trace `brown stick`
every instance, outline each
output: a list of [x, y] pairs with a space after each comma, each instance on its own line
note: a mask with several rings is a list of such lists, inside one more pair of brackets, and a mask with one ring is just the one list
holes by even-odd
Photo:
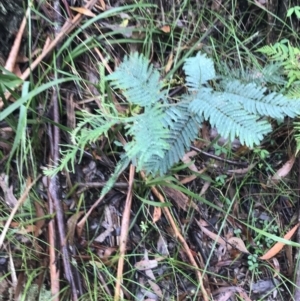
[[[59, 277], [60, 272], [56, 264], [57, 260], [56, 255], [55, 240], [56, 242], [55, 224], [55, 220], [51, 220], [48, 225], [48, 231], [49, 253], [49, 265], [51, 289], [52, 298], [51, 300], [55, 301], [59, 301], [60, 282]], [[49, 214], [53, 213], [54, 210], [49, 208]], [[53, 203], [50, 200], [49, 203]]]
[[[300, 300], [300, 255], [300, 249], [298, 248], [297, 247], [295, 258], [294, 268], [295, 272], [295, 279], [294, 300]], [[298, 157], [298, 191], [299, 191], [300, 187], [300, 157]], [[298, 222], [300, 222], [300, 197], [299, 192], [298, 193], [298, 218]], [[297, 231], [297, 235], [296, 238], [298, 243], [300, 243], [300, 226]]]
[[118, 266], [117, 272], [117, 276], [115, 292], [114, 299], [115, 301], [119, 301], [121, 297], [121, 287], [123, 280], [123, 273], [124, 261], [126, 250], [127, 241], [130, 222], [130, 215], [132, 199], [132, 192], [133, 184], [134, 180], [135, 168], [132, 164], [130, 167], [129, 180], [129, 185], [127, 195], [122, 221], [120, 239], [120, 246]]
[[27, 9], [26, 13], [23, 19], [18, 32], [15, 38], [15, 40], [10, 52], [4, 68], [11, 72], [13, 72], [15, 65], [16, 60], [20, 47], [23, 34], [23, 32], [24, 32], [27, 20], [27, 17], [29, 13], [29, 9]]

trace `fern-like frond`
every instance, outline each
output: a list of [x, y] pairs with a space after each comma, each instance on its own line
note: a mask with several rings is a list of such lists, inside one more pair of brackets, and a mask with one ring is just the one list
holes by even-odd
[[290, 98], [299, 99], [300, 97], [300, 85], [299, 83], [295, 83], [289, 88], [287, 96]]
[[161, 99], [165, 99], [165, 93], [162, 89], [162, 83], [160, 80], [160, 75], [158, 71], [153, 69], [153, 65], [149, 65], [149, 60], [145, 58], [142, 54], [134, 53], [128, 57], [126, 56], [124, 60], [120, 65], [115, 72], [107, 76], [107, 80], [110, 80], [113, 88], [120, 89], [130, 103], [136, 104], [144, 107], [148, 106], [157, 102]]
[[260, 48], [257, 51], [262, 53], [275, 60], [284, 60], [288, 58], [289, 54], [289, 47], [284, 42], [280, 42], [273, 44], [275, 45], [267, 45]]
[[170, 106], [166, 111], [162, 121], [165, 127], [168, 127], [169, 131], [169, 136], [166, 140], [169, 146], [169, 149], [165, 151], [163, 156], [158, 156], [154, 153], [144, 164], [144, 168], [147, 173], [152, 173], [154, 176], [157, 172], [161, 175], [165, 174], [168, 170], [182, 158], [185, 153], [190, 147], [192, 141], [198, 137], [200, 125], [203, 120], [202, 117], [196, 121], [194, 117], [192, 116], [188, 110], [189, 102], [183, 102], [176, 105]]
[[[257, 73], [250, 69], [245, 72], [236, 72], [235, 77], [243, 79], [244, 83], [231, 76], [221, 76], [215, 82], [214, 89], [210, 87], [209, 81], [216, 78], [213, 61], [199, 52], [195, 57], [187, 59], [183, 67], [186, 74], [189, 95], [180, 95], [180, 101], [176, 104], [169, 104], [159, 73], [149, 63], [145, 57], [136, 53], [126, 58], [115, 72], [106, 78], [111, 81], [113, 87], [121, 90], [128, 102], [138, 106], [137, 116], [129, 117], [122, 117], [112, 102], [102, 104], [102, 110], [95, 114], [83, 113], [82, 119], [71, 135], [74, 145], [66, 152], [59, 168], [74, 168], [78, 149], [82, 157], [85, 146], [105, 135], [114, 126], [121, 124], [125, 130], [128, 142], [124, 147], [125, 153], [113, 176], [103, 192], [107, 191], [116, 180], [120, 172], [131, 162], [137, 166], [137, 170], [145, 170], [147, 174], [164, 174], [176, 163], [181, 159], [193, 140], [198, 136], [198, 130], [204, 120], [208, 120], [212, 127], [216, 127], [220, 135], [231, 140], [239, 136], [240, 142], [250, 147], [261, 142], [263, 136], [272, 130], [267, 117], [280, 118], [287, 116], [294, 117], [300, 114], [300, 96], [296, 99], [290, 99], [280, 94], [268, 91], [264, 86], [268, 75], [272, 79], [272, 74], [278, 70], [278, 65], [274, 64], [267, 69]], [[283, 42], [261, 50], [265, 54], [272, 56], [290, 77], [292, 86], [297, 84], [299, 66], [296, 61], [300, 55], [300, 51]], [[300, 151], [300, 135], [296, 134], [297, 144]], [[280, 84], [279, 78], [271, 83]], [[296, 125], [296, 130], [300, 133], [300, 125]], [[102, 85], [102, 93], [106, 86]]]
[[223, 98], [229, 99], [233, 102], [237, 102], [241, 104], [247, 112], [255, 115], [268, 116], [273, 118], [277, 118], [282, 119], [286, 116], [293, 117], [297, 116], [300, 112], [300, 99], [296, 100], [292, 100], [280, 94], [274, 92], [267, 94], [267, 88], [259, 86], [254, 83], [243, 84], [239, 81], [235, 80], [230, 82], [224, 82], [223, 89], [224, 89]]
[[93, 122], [94, 121], [96, 121], [92, 124], [90, 124], [86, 127], [83, 127], [83, 124], [79, 124], [76, 128], [71, 134], [71, 139], [74, 143], [79, 145], [80, 146], [86, 145], [87, 143], [94, 142], [102, 135], [107, 135], [108, 130], [117, 123], [121, 123], [120, 122], [119, 120], [112, 120], [104, 118], [101, 116], [96, 116], [95, 114]]
[[186, 79], [187, 85], [190, 91], [197, 91], [201, 88], [203, 84], [208, 83], [206, 82], [213, 79], [216, 77], [214, 65], [212, 59], [206, 57], [206, 55], [199, 52], [195, 55], [197, 56], [186, 59], [185, 63], [183, 67], [184, 70], [186, 75]]
[[58, 166], [52, 168], [52, 167], [43, 171], [46, 176], [52, 177], [58, 173], [63, 171], [65, 170], [71, 173], [71, 172], [74, 173], [75, 171], [75, 161], [76, 155], [80, 149], [79, 150], [78, 146], [72, 145], [61, 145], [61, 147], [66, 147], [66, 150], [59, 152], [62, 154], [62, 158], [60, 161]]
[[255, 144], [259, 144], [265, 134], [271, 131], [271, 125], [265, 120], [257, 121], [258, 117], [257, 115], [251, 114], [245, 110], [243, 106], [238, 102], [228, 97], [227, 93], [215, 92], [211, 89], [207, 88], [203, 88], [198, 94], [196, 98], [190, 104], [189, 108], [192, 113], [202, 116], [207, 120], [209, 120], [211, 125], [217, 128], [221, 136], [228, 138], [232, 141], [237, 135], [240, 139], [241, 143], [251, 147]]
[[260, 69], [254, 67], [250, 68], [244, 67], [246, 68], [240, 69], [236, 68], [232, 63], [224, 64], [226, 63], [221, 63], [219, 67], [223, 79], [227, 81], [235, 80], [239, 80], [240, 82], [247, 83], [255, 83], [259, 85], [272, 84], [278, 85], [282, 85], [286, 84], [286, 80], [283, 77], [283, 71], [282, 64], [277, 63], [273, 63], [267, 64], [264, 68]]
[[128, 157], [134, 161], [138, 161], [136, 163], [137, 171], [138, 171], [144, 168], [145, 164], [152, 156], [156, 156], [162, 158], [164, 154], [169, 148], [168, 140], [169, 134], [169, 129], [163, 125], [162, 121], [165, 114], [161, 105], [157, 105], [153, 107], [146, 108], [144, 113], [139, 115], [134, 118], [134, 122], [126, 124], [127, 135], [133, 137], [132, 140], [125, 145], [125, 150]]
[[300, 65], [299, 61], [300, 55], [300, 49], [292, 46], [288, 40], [284, 40], [270, 46], [266, 46], [258, 50], [259, 51], [265, 54], [274, 60], [281, 64], [287, 76], [288, 80], [286, 87], [290, 87], [293, 82], [300, 79]]
[[[79, 148], [80, 152], [80, 157], [79, 161], [81, 160], [84, 150], [85, 146], [92, 142], [94, 142], [98, 139], [103, 135], [107, 135], [108, 131], [115, 125], [122, 122], [122, 118], [118, 118], [113, 116], [103, 115], [100, 111], [96, 111], [98, 112], [97, 116], [88, 112], [83, 112], [83, 116], [82, 116], [80, 121], [77, 126], [71, 133], [71, 141]], [[75, 161], [75, 156], [74, 159]]]
[[[284, 85], [286, 82], [283, 76], [283, 74], [282, 65], [278, 63], [274, 62], [276, 63], [271, 63], [266, 65], [262, 70], [261, 72], [263, 76], [262, 79], [261, 83], [266, 83], [278, 85]], [[255, 79], [254, 77], [255, 84], [256, 83], [257, 83]]]

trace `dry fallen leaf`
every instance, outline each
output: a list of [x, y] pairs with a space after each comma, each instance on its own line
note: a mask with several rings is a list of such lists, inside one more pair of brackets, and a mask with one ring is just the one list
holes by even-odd
[[218, 295], [218, 296], [213, 299], [216, 301], [226, 301], [230, 299], [234, 294], [234, 292], [232, 291], [226, 291], [228, 292], [223, 292]]
[[161, 28], [159, 29], [165, 33], [170, 33], [171, 29], [172, 28], [168, 25], [163, 25], [165, 26], [159, 27]]
[[154, 207], [153, 218], [153, 223], [156, 223], [159, 219], [160, 221], [161, 215], [161, 207], [154, 206], [156, 207]]
[[105, 0], [99, 0], [100, 4], [101, 5], [95, 5], [98, 6], [101, 10], [105, 11], [106, 7], [106, 5], [104, 1]]
[[[0, 294], [2, 299], [3, 297], [3, 300], [13, 300], [8, 296], [12, 293], [10, 293], [11, 285], [9, 282], [9, 281], [6, 277], [2, 277], [2, 280], [0, 282]], [[16, 298], [16, 296], [13, 297]]]
[[273, 259], [272, 257], [274, 271], [273, 278], [276, 278], [278, 276], [279, 278], [280, 274], [280, 265], [278, 259], [274, 257]]
[[34, 201], [34, 205], [36, 210], [36, 214], [37, 220], [35, 224], [36, 225], [35, 234], [34, 232], [35, 237], [39, 237], [38, 236], [41, 232], [42, 231], [42, 227], [44, 226], [46, 222], [44, 218], [45, 214], [45, 213], [42, 206], [41, 205], [38, 201]]
[[168, 61], [164, 69], [165, 73], [168, 73], [170, 70], [173, 64], [173, 52], [171, 52], [168, 58]]
[[[243, 298], [241, 299], [247, 301], [251, 301], [251, 300], [246, 293], [241, 287], [233, 286], [230, 286], [226, 287], [222, 287], [213, 292], [214, 297], [215, 296], [218, 295], [222, 297], [223, 294], [223, 299], [221, 299], [222, 301], [224, 300], [224, 296], [226, 296], [229, 294], [225, 294], [228, 292], [237, 293]], [[220, 301], [219, 297], [218, 299], [213, 299]]]
[[242, 239], [238, 237], [232, 237], [227, 240], [230, 245], [227, 245], [227, 249], [229, 250], [233, 247], [232, 246], [238, 250], [244, 253], [250, 254], [249, 253], [249, 252], [246, 247]]
[[155, 260], [151, 260], [145, 259], [146, 260], [142, 260], [138, 262], [134, 265], [136, 269], [140, 271], [144, 271], [148, 269], [152, 269], [157, 267], [158, 265], [158, 263], [156, 259]]
[[224, 246], [226, 246], [226, 242], [223, 238], [216, 234], [212, 232], [202, 225], [201, 221], [196, 220], [196, 221], [198, 225], [205, 234], [213, 240], [220, 244]]
[[[202, 168], [204, 169], [198, 170], [198, 169], [194, 163], [192, 163], [191, 157], [193, 157], [197, 155], [197, 152], [193, 151], [191, 151], [187, 153], [181, 159], [183, 163], [187, 164], [189, 169], [194, 172], [195, 172], [200, 175], [207, 171], [207, 167]], [[197, 174], [193, 174], [189, 176], [180, 181], [183, 184], [189, 183], [190, 182], [197, 178]]]
[[293, 166], [295, 161], [295, 155], [294, 155], [275, 173], [271, 179], [272, 183], [277, 183], [289, 173]]
[[96, 16], [93, 12], [86, 8], [82, 7], [70, 7], [73, 11], [77, 11], [76, 12], [89, 17], [94, 17]]
[[14, 135], [13, 129], [10, 127], [3, 127], [1, 128], [0, 129], [0, 149], [6, 154], [11, 150], [12, 146], [12, 145], [9, 141]]
[[167, 242], [161, 234], [160, 233], [159, 238], [157, 242], [157, 249], [159, 254], [168, 256], [169, 255], [168, 246]]
[[192, 151], [185, 153], [181, 160], [182, 160], [183, 163], [187, 164], [189, 169], [195, 172], [198, 172], [198, 169], [194, 163], [192, 163], [191, 157], [197, 156], [199, 154], [195, 151]]
[[266, 0], [254, 0], [254, 3], [259, 7], [263, 9], [267, 8], [266, 7]]
[[105, 206], [104, 211], [104, 219], [102, 223], [101, 224], [105, 229], [106, 230], [102, 231], [100, 235], [95, 238], [95, 241], [100, 243], [104, 242], [107, 237], [111, 236], [112, 231], [114, 231], [116, 223], [116, 222], [114, 219], [114, 207], [112, 206]]
[[190, 207], [197, 211], [200, 212], [198, 206], [188, 197], [185, 194], [178, 190], [174, 189], [170, 187], [164, 186], [162, 189], [168, 198], [173, 200], [179, 208], [183, 209], [184, 211], [188, 211]]
[[[161, 299], [163, 298], [163, 294], [161, 289], [160, 289], [159, 285], [149, 279], [148, 278], [148, 282], [153, 292]], [[148, 273], [150, 272], [153, 273], [152, 270], [146, 270], [145, 274], [149, 277]]]
[[252, 301], [248, 296], [246, 292], [241, 288], [238, 290], [238, 292], [242, 300], [247, 301]]
[[73, 245], [74, 237], [76, 228], [76, 224], [78, 220], [84, 213], [84, 211], [81, 211], [74, 214], [67, 220], [68, 238], [70, 244]]
[[242, 252], [245, 253], [249, 254], [249, 252], [246, 247], [244, 243], [241, 238], [235, 237], [230, 237], [226, 242], [223, 238], [207, 229], [204, 225], [203, 227], [203, 223], [200, 219], [200, 221], [196, 220], [197, 223], [203, 232], [209, 237], [213, 240], [215, 241], [222, 246], [226, 247], [229, 250], [233, 249], [231, 248], [233, 247]]
[[249, 173], [249, 171], [250, 171], [255, 167], [257, 163], [253, 163], [248, 166], [249, 167], [236, 169], [231, 170], [227, 170], [226, 173], [231, 175], [232, 174], [236, 174], [240, 175]]
[[211, 184], [211, 182], [207, 181], [205, 181], [199, 194], [200, 197], [203, 196], [210, 186]]
[[[274, 246], [261, 257], [259, 258], [262, 260], [267, 260], [271, 258], [277, 254], [281, 251], [285, 244], [281, 242], [277, 242]], [[299, 227], [300, 223], [299, 223], [293, 227], [284, 237], [284, 239], [289, 240], [290, 240], [293, 235], [297, 229]]]
[[4, 195], [4, 197], [6, 204], [12, 208], [17, 204], [17, 200], [14, 195], [13, 192], [13, 186], [8, 187], [8, 176], [3, 173], [3, 174], [0, 175], [0, 187], [2, 188]]
[[163, 294], [162, 291], [158, 285], [154, 282], [151, 280], [156, 280], [154, 274], [152, 270], [152, 268], [156, 268], [158, 264], [157, 260], [149, 260], [147, 250], [145, 250], [144, 255], [144, 260], [140, 261], [135, 264], [135, 268], [144, 271], [144, 272], [148, 278], [148, 282], [152, 290], [159, 298], [163, 298]]

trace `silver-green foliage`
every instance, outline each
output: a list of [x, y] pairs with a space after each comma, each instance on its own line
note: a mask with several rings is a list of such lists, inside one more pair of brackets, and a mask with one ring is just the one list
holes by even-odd
[[[187, 59], [183, 67], [186, 77], [187, 93], [181, 96], [179, 101], [171, 103], [168, 98], [159, 74], [144, 56], [135, 53], [124, 59], [117, 70], [106, 78], [114, 89], [118, 89], [125, 97], [128, 102], [141, 108], [141, 113], [135, 116], [123, 117], [118, 114], [116, 109], [103, 111], [96, 114], [85, 113], [72, 135], [74, 144], [82, 151], [87, 144], [96, 140], [102, 135], [106, 135], [113, 126], [123, 126], [128, 141], [124, 148], [124, 153], [121, 157], [122, 166], [116, 167], [119, 171], [124, 169], [124, 162], [133, 162], [139, 170], [144, 170], [149, 174], [165, 174], [173, 165], [179, 161], [190, 146], [192, 141], [197, 138], [203, 120], [209, 121], [212, 126], [216, 127], [219, 133], [224, 137], [232, 140], [238, 136], [242, 143], [250, 147], [261, 142], [265, 134], [269, 133], [272, 129], [268, 117], [276, 118], [295, 117], [300, 111], [300, 99], [291, 100], [280, 94], [270, 91], [256, 83], [244, 83], [238, 80], [226, 78], [219, 80], [215, 72], [213, 61], [204, 54], [199, 53], [195, 56]], [[213, 89], [209, 83], [217, 79], [219, 90]], [[68, 166], [63, 158], [61, 166]], [[75, 151], [74, 147], [70, 151]]]
[[125, 58], [123, 62], [115, 72], [111, 74], [108, 78], [111, 82], [112, 87], [115, 88], [122, 89], [124, 95], [129, 102], [140, 106], [147, 107], [156, 103], [161, 99], [165, 99], [166, 95], [164, 90], [162, 90], [162, 81], [160, 81], [160, 75], [158, 71], [154, 69], [152, 65], [149, 65], [149, 61], [143, 56], [137, 54], [139, 53], [135, 53], [130, 56]]
[[190, 113], [188, 109], [189, 102], [182, 102], [174, 106], [170, 106], [165, 109], [165, 113], [158, 125], [162, 128], [167, 129], [168, 133], [167, 137], [165, 141], [167, 143], [167, 147], [162, 154], [158, 154], [155, 152], [156, 144], [154, 141], [154, 150], [149, 150], [149, 160], [142, 162], [140, 167], [146, 170], [146, 172], [165, 174], [168, 170], [171, 167], [181, 159], [186, 150], [190, 147], [191, 141], [195, 139], [198, 135], [199, 123]]

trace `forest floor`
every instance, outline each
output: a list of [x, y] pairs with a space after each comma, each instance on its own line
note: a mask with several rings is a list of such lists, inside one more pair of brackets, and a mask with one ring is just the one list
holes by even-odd
[[[299, 29], [300, 10], [292, 0], [283, 10], [284, 1], [240, 1], [236, 6], [234, 1], [108, 1], [104, 0], [78, 1], [35, 1], [29, 8], [23, 7], [24, 1], [15, 1], [16, 7], [3, 3], [0, 11], [2, 26], [0, 57], [1, 66], [0, 89], [0, 300], [179, 300], [229, 301], [238, 300], [300, 300], [300, 269], [298, 261], [300, 246], [299, 213], [300, 163], [297, 157], [297, 134], [299, 130], [291, 117], [279, 121], [271, 118], [272, 130], [256, 147], [248, 147], [242, 144], [238, 136], [232, 141], [223, 138], [209, 122], [202, 122], [198, 137], [179, 162], [162, 175], [150, 175], [135, 167], [135, 162], [117, 173], [111, 186], [106, 186], [122, 159], [123, 146], [132, 141], [119, 123], [107, 128], [105, 135], [96, 135], [77, 148], [76, 135], [92, 127], [90, 123], [82, 124], [85, 114], [102, 115], [112, 112], [120, 119], [138, 115], [142, 108], [128, 103], [120, 90], [112, 88], [105, 79], [107, 75], [112, 74], [130, 53], [137, 52], [144, 55], [159, 73], [171, 103], [175, 103], [187, 90], [183, 65], [186, 59], [201, 52], [213, 61], [217, 73], [243, 79], [252, 78], [270, 63], [270, 57], [258, 50], [268, 44], [282, 51], [283, 58], [273, 57], [281, 67], [277, 82], [267, 86], [268, 90], [300, 99]], [[293, 69], [286, 70], [286, 61], [295, 62]], [[63, 164], [68, 153], [72, 163]], [[217, 89], [218, 79], [210, 85]], [[269, 6], [269, 2], [276, 2], [278, 6]]]

